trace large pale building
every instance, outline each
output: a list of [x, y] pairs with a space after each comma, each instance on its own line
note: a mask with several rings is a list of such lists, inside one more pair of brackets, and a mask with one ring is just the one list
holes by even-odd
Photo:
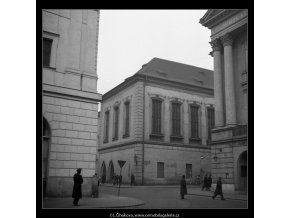
[[200, 19], [200, 23], [211, 30], [211, 37], [212, 53], [214, 60], [214, 86], [215, 108], [215, 127], [212, 131], [211, 151], [212, 155], [212, 166], [211, 164], [213, 178], [215, 181], [218, 177], [222, 177], [225, 183], [223, 189], [230, 190], [247, 190], [247, 154], [248, 146], [247, 135], [248, 113], [248, 88], [247, 84], [248, 66], [248, 39], [247, 34], [248, 14], [248, 10], [225, 10], [221, 9], [215, 10], [212, 9], [207, 11], [205, 15]]
[[137, 184], [178, 184], [183, 174], [189, 180], [200, 174], [210, 173], [211, 153], [208, 144], [210, 140], [209, 136], [210, 130], [214, 125], [213, 71], [162, 59], [153, 58], [135, 74], [105, 94], [102, 101], [100, 119], [100, 132], [99, 161], [100, 176], [107, 182], [111, 182], [114, 174], [120, 174], [119, 160], [127, 161], [122, 169], [122, 182], [129, 183], [131, 174], [135, 175]]
[[96, 72], [98, 44], [99, 14], [99, 10], [43, 10], [42, 14], [43, 22], [43, 93], [43, 102], [42, 106], [43, 116], [43, 190], [45, 195], [52, 196], [68, 196], [72, 194], [73, 180], [72, 178], [75, 173], [77, 168], [82, 168], [82, 174], [84, 178], [83, 189], [83, 194], [88, 196], [91, 192], [91, 177], [95, 174], [97, 145], [98, 113], [98, 104], [101, 100], [101, 96], [97, 91], [97, 82], [98, 78]]

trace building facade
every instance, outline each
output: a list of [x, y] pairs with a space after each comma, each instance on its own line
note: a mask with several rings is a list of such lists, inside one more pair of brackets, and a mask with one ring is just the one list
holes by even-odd
[[99, 10], [43, 10], [43, 82], [43, 102], [42, 106], [43, 116], [43, 193], [47, 196], [71, 196], [73, 185], [73, 176], [76, 172], [76, 168], [82, 168], [82, 174], [84, 178], [83, 189], [83, 194], [88, 196], [91, 192], [91, 177], [95, 174], [97, 146], [98, 112], [98, 104], [101, 100], [101, 96], [97, 91], [97, 82], [98, 78], [96, 73], [98, 42], [99, 16]]
[[192, 182], [197, 175], [210, 173], [210, 160], [211, 156], [209, 142], [210, 129], [214, 127], [213, 71], [157, 58], [154, 58], [146, 64], [134, 75], [128, 78], [122, 83], [103, 95], [100, 118], [99, 164], [100, 176], [104, 182], [111, 182], [115, 172], [118, 176], [120, 172], [118, 160], [127, 161], [122, 169], [122, 182], [129, 183], [131, 174], [134, 174], [137, 184], [174, 184], [179, 183], [181, 176], [185, 174], [187, 181]]
[[248, 148], [247, 135], [248, 113], [248, 90], [247, 86], [248, 64], [248, 46], [247, 39], [248, 10], [225, 10], [219, 9], [217, 10], [208, 10], [205, 15], [201, 18], [200, 23], [211, 30], [211, 43], [213, 51], [211, 53], [214, 59], [214, 85], [215, 107], [215, 127], [212, 131], [211, 151], [212, 155], [212, 169], [213, 181], [222, 176], [225, 183], [224, 190], [247, 190], [247, 154]]

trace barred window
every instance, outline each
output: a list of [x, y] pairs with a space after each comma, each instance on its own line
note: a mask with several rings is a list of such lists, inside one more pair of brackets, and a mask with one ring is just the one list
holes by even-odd
[[119, 122], [119, 107], [115, 107], [114, 110], [114, 135], [113, 140], [117, 140], [118, 138], [118, 128], [119, 124], [118, 126]]
[[192, 178], [192, 164], [186, 164], [186, 178]]
[[129, 136], [129, 126], [130, 128], [129, 124], [130, 126], [129, 120], [130, 116], [128, 115], [130, 115], [129, 111], [130, 107], [130, 102], [126, 102], [125, 105], [125, 126], [124, 130], [125, 128], [124, 136], [127, 137]]
[[164, 163], [162, 162], [157, 162], [157, 178], [164, 178]]
[[180, 112], [181, 114], [180, 107], [181, 107], [179, 103], [172, 103], [172, 135], [175, 136], [180, 136], [181, 134], [180, 127], [181, 129], [181, 118], [180, 120], [181, 115]]
[[199, 138], [199, 120], [198, 113], [199, 107], [197, 106], [192, 106], [190, 107], [191, 117], [191, 138]]
[[43, 66], [45, 67], [49, 67], [50, 65], [51, 50], [52, 46], [52, 39], [44, 38], [43, 39]]
[[153, 99], [152, 102], [152, 133], [155, 134], [161, 134], [161, 104], [162, 104], [161, 100]]
[[105, 114], [105, 132], [104, 139], [104, 143], [108, 142], [109, 132], [109, 112], [108, 110]]
[[210, 107], [208, 109], [207, 107], [208, 122], [208, 139], [211, 140], [211, 128], [212, 130], [215, 126], [215, 121], [214, 112], [215, 114], [214, 108]]

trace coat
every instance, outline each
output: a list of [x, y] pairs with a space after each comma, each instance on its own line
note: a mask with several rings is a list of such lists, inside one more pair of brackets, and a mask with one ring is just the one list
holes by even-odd
[[180, 194], [183, 195], [187, 194], [187, 190], [185, 178], [184, 180], [183, 178], [180, 182]]
[[212, 183], [212, 178], [210, 177], [208, 177], [208, 187], [211, 187]]
[[81, 186], [83, 182], [83, 179], [81, 175], [77, 173], [74, 176], [74, 183], [72, 195], [73, 198], [82, 198], [82, 191]]
[[215, 194], [218, 195], [222, 194], [222, 182], [219, 180], [218, 179], [215, 191]]

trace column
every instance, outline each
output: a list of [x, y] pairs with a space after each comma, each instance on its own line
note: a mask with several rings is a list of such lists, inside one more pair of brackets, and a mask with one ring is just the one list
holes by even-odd
[[235, 125], [236, 123], [236, 116], [235, 99], [234, 78], [233, 62], [232, 49], [232, 45], [233, 41], [232, 37], [228, 34], [225, 35], [220, 38], [222, 42], [224, 47], [224, 63], [225, 83], [225, 96], [226, 102], [225, 100], [226, 110], [226, 121], [227, 125]]
[[221, 58], [221, 45], [218, 39], [216, 39], [211, 42], [210, 43], [212, 47], [213, 51], [214, 63], [214, 88], [215, 108], [215, 126], [218, 127], [224, 126], [224, 122], [223, 103], [224, 99], [223, 98], [223, 87], [222, 72], [221, 65], [222, 67]]

